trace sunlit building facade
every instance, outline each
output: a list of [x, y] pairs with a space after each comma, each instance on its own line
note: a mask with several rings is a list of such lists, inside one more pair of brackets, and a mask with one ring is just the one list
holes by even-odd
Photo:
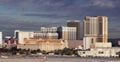
[[96, 47], [94, 46], [96, 42], [98, 42], [107, 43], [108, 41], [108, 18], [105, 16], [96, 16], [90, 17], [92, 16], [86, 16], [83, 21], [83, 34], [84, 48], [87, 49]]
[[49, 31], [51, 32], [45, 32], [37, 31], [39, 32], [31, 31], [27, 31], [15, 30], [14, 37], [16, 39], [17, 39], [19, 44], [25, 44], [23, 40], [25, 38], [29, 38], [27, 39], [33, 38], [37, 39], [41, 38], [46, 39], [58, 39], [58, 33], [54, 32]]
[[25, 44], [23, 39], [25, 38], [29, 38], [27, 39], [35, 37], [34, 36], [34, 31], [25, 31], [15, 30], [14, 37], [14, 38], [18, 40], [18, 44]]
[[15, 30], [15, 34], [14, 38], [18, 39], [17, 49], [18, 48], [25, 49], [29, 49], [33, 50], [40, 49], [40, 50], [48, 52], [57, 50], [62, 49], [66, 48], [64, 47], [68, 48], [68, 44], [67, 40], [59, 39], [58, 38], [58, 33], [54, 32], [56, 31], [50, 32], [52, 31], [47, 32], [43, 32], [39, 31], [40, 32], [29, 31], [25, 31]]
[[58, 33], [47, 33], [39, 32], [35, 32], [34, 34], [34, 38], [38, 39], [38, 38], [51, 39], [58, 39]]
[[57, 33], [57, 27], [41, 27], [40, 30], [42, 33]]
[[3, 40], [2, 39], [2, 32], [0, 32], [0, 43], [1, 45]]
[[0, 32], [0, 49], [2, 47], [3, 41], [2, 36], [2, 32]]
[[58, 29], [59, 37], [60, 39], [69, 40], [76, 40], [76, 27], [59, 27]]
[[76, 27], [76, 40], [80, 40], [80, 21], [78, 20], [70, 20], [68, 21], [67, 22], [67, 26], [70, 27]]
[[44, 39], [38, 38], [40, 39], [33, 39], [35, 38], [31, 39], [24, 38], [24, 40], [25, 44], [23, 45], [24, 44], [19, 44], [18, 43], [17, 48], [26, 49], [31, 49], [32, 50], [41, 49], [39, 50], [49, 52], [57, 50], [61, 50], [65, 48], [68, 48], [68, 42], [66, 40], [58, 39]]

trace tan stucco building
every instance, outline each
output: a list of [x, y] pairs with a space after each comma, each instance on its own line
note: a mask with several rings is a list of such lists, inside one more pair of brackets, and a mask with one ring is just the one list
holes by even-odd
[[33, 38], [29, 39], [25, 38], [24, 40], [25, 44], [19, 44], [18, 43], [17, 48], [26, 49], [32, 49], [30, 50], [40, 49], [40, 50], [48, 52], [53, 51], [60, 49], [65, 49], [63, 48], [68, 47], [68, 42], [66, 40], [58, 39], [40, 39], [42, 38], [36, 39]]
[[84, 43], [83, 41], [84, 45], [84, 48], [87, 49], [96, 47], [94, 46], [96, 42], [98, 42], [107, 43], [108, 41], [108, 17], [104, 16], [91, 16], [93, 17], [89, 16], [86, 16], [83, 21], [83, 39]]

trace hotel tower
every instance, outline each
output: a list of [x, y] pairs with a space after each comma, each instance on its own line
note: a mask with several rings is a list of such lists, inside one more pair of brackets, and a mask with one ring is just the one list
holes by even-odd
[[96, 16], [90, 17], [92, 16], [86, 16], [83, 21], [83, 37], [84, 45], [86, 45], [85, 49], [86, 48], [94, 48], [94, 44], [98, 42], [101, 43], [107, 43], [108, 37], [108, 17], [104, 16]]
[[76, 27], [76, 40], [80, 40], [80, 24], [79, 20], [75, 20], [71, 21], [73, 20], [67, 22], [67, 24], [68, 27]]

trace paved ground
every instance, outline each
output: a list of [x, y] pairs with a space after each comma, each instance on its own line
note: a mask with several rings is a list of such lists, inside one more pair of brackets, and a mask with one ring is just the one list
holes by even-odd
[[76, 57], [72, 57], [68, 56], [70, 57], [64, 56], [65, 57], [61, 56], [48, 56], [47, 58], [43, 58], [39, 57], [40, 58], [36, 57], [38, 58], [33, 57], [35, 58], [9, 58], [7, 59], [3, 58], [5, 59], [1, 58], [0, 57], [0, 62], [120, 62], [120, 58], [84, 58]]

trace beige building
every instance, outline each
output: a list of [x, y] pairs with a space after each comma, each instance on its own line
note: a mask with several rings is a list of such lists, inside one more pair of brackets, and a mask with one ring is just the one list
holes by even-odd
[[76, 40], [80, 40], [80, 20], [68, 20], [67, 22], [67, 26], [70, 27], [76, 27]]
[[67, 27], [63, 26], [58, 28], [59, 36], [60, 39], [69, 40], [76, 40], [76, 27]]
[[25, 44], [23, 39], [25, 38], [29, 38], [27, 39], [35, 37], [34, 36], [34, 31], [25, 31], [15, 30], [14, 36], [17, 40], [18, 38], [18, 44]]
[[83, 47], [83, 40], [69, 40], [68, 43], [68, 47], [70, 48], [74, 48]]
[[[44, 38], [44, 39], [58, 39], [58, 33], [52, 32], [50, 34], [49, 32], [46, 32], [46, 31], [45, 32], [41, 32], [39, 31], [37, 32], [37, 31], [21, 31], [21, 30], [15, 30], [15, 33], [14, 33], [14, 38], [17, 39], [19, 44], [25, 44], [23, 40], [24, 38], [30, 39], [30, 38], [36, 38], [36, 39], [39, 39], [39, 38]], [[53, 31], [55, 31], [54, 29]], [[43, 30], [43, 31], [45, 31]], [[50, 30], [51, 31], [51, 30]]]
[[96, 42], [98, 42], [107, 43], [108, 41], [107, 42], [108, 38], [108, 18], [105, 16], [96, 16], [92, 17], [90, 16], [86, 16], [83, 21], [83, 36], [84, 38], [83, 39], [84, 43], [83, 41], [84, 45], [84, 48], [87, 49], [96, 47], [94, 46]]
[[25, 44], [19, 44], [18, 43], [17, 48], [28, 49], [33, 49], [31, 50], [39, 49], [43, 51], [50, 52], [50, 51], [54, 51], [60, 49], [64, 49], [66, 46], [68, 49], [68, 42], [64, 40], [60, 39], [44, 39], [38, 38], [40, 39], [35, 39], [31, 38], [31, 39], [24, 38], [24, 40]]

